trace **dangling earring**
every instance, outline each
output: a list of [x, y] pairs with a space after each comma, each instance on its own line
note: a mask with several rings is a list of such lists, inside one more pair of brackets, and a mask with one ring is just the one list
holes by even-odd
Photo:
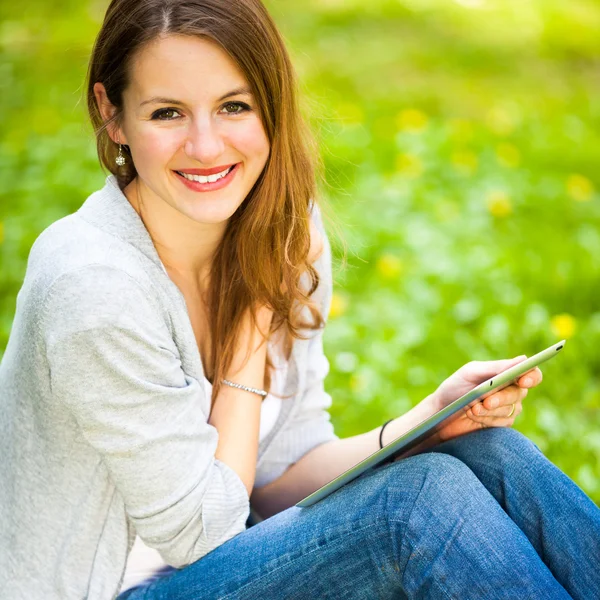
[[115, 163], [120, 167], [124, 165], [126, 161], [126, 159], [122, 152], [122, 147], [120, 143], [119, 145], [119, 153], [117, 157], [115, 159]]

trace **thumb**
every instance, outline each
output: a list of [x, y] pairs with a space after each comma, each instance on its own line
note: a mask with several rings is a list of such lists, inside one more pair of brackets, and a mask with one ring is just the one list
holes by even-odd
[[492, 361], [475, 361], [469, 364], [467, 376], [471, 381], [481, 382], [494, 376], [519, 363], [526, 359], [528, 355], [522, 355], [514, 358]]

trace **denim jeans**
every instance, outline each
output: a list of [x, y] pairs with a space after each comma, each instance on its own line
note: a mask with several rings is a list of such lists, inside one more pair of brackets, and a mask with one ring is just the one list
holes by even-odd
[[242, 599], [246, 600], [385, 599], [569, 599], [591, 600], [600, 597], [600, 509], [524, 435], [511, 428], [487, 428], [447, 441], [425, 452], [371, 470], [308, 509], [292, 507], [246, 529], [194, 563], [180, 569], [168, 568], [164, 575], [122, 593], [117, 600]]

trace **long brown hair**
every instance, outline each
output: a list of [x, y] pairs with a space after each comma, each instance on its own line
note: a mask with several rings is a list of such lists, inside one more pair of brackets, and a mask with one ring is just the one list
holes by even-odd
[[[212, 264], [207, 298], [210, 320], [212, 365], [205, 365], [213, 374], [213, 403], [233, 359], [236, 338], [244, 315], [260, 303], [269, 305], [274, 311], [271, 334], [284, 326], [284, 352], [289, 355], [294, 339], [307, 339], [300, 334], [300, 328], [318, 329], [324, 326], [324, 317], [311, 297], [319, 285], [319, 274], [308, 260], [310, 245], [310, 201], [316, 202], [318, 176], [322, 177], [323, 167], [315, 142], [301, 114], [297, 99], [296, 76], [280, 33], [260, 0], [112, 0], [92, 51], [86, 80], [88, 112], [96, 134], [100, 164], [115, 176], [122, 191], [138, 174], [129, 153], [124, 167], [114, 165], [118, 147], [105, 131], [111, 123], [121, 124], [123, 116], [123, 92], [128, 87], [132, 57], [154, 39], [174, 34], [205, 38], [217, 43], [231, 58], [245, 76], [257, 101], [260, 117], [270, 143], [270, 155], [263, 171], [244, 201], [230, 219]], [[109, 121], [103, 122], [92, 90], [96, 81], [104, 84], [108, 98], [117, 111]], [[270, 389], [273, 361], [267, 356], [266, 387]], [[312, 314], [312, 323], [301, 322], [298, 316], [307, 310]], [[308, 272], [308, 289], [302, 290], [301, 276]]]

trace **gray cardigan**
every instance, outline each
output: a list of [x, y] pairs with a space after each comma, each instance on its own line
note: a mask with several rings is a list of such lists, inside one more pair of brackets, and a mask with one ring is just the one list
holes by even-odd
[[[110, 174], [103, 188], [90, 195], [79, 210], [47, 227], [32, 247], [22, 288], [18, 294], [15, 319], [0, 370], [0, 597], [4, 600], [115, 599], [136, 532], [148, 546], [158, 549], [166, 563], [180, 568], [195, 561], [244, 530], [249, 513], [249, 496], [237, 473], [214, 457], [219, 432], [207, 422], [210, 402], [199, 353], [183, 295], [167, 275], [143, 223]], [[336, 438], [327, 410], [332, 402], [322, 383], [330, 367], [324, 354], [321, 329], [308, 340], [294, 342], [284, 393], [298, 393], [284, 401], [276, 424], [259, 446], [256, 487], [270, 483], [313, 447]], [[325, 249], [315, 265], [322, 279], [315, 295], [324, 316], [328, 315], [332, 292], [331, 251], [317, 205], [313, 203], [312, 218], [324, 237]]]

